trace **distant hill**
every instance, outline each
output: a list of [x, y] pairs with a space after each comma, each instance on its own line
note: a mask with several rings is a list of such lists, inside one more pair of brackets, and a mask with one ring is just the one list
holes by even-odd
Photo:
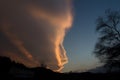
[[[14, 63], [16, 62], [10, 60], [9, 58], [5, 57], [0, 57], [0, 80], [120, 80], [120, 72], [108, 73], [96, 73], [96, 71], [105, 71], [101, 68], [103, 67], [99, 67], [95, 69], [88, 71], [90, 72], [76, 73], [72, 73], [74, 72], [68, 73], [61, 73], [55, 72], [51, 70], [44, 67], [42, 67], [28, 68], [22, 64], [18, 63]], [[93, 72], [95, 73], [90, 73]]]
[[[103, 67], [105, 66], [99, 66], [101, 67], [97, 67], [93, 69], [88, 70], [88, 72], [95, 73], [107, 73], [107, 68]], [[111, 72], [120, 72], [120, 68], [112, 68]]]
[[[0, 55], [0, 79], [2, 76], [3, 80], [5, 78], [5, 79], [9, 77], [10, 79], [11, 78], [19, 79], [20, 78], [34, 79], [38, 79], [45, 78], [43, 79], [49, 78], [50, 78], [50, 79], [55, 77], [56, 76], [60, 74], [61, 73], [58, 73], [44, 67], [40, 67], [28, 68], [22, 64], [21, 63], [17, 63], [13, 61], [12, 62], [9, 58], [5, 57], [1, 57]], [[7, 77], [4, 76], [9, 76]]]
[[99, 67], [97, 67], [93, 69], [88, 70], [88, 72], [95, 73], [106, 73], [107, 71], [105, 67], [101, 66]]

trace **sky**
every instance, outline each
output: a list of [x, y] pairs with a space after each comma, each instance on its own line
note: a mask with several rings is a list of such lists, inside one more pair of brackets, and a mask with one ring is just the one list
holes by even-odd
[[68, 31], [64, 40], [64, 46], [66, 50], [69, 62], [64, 66], [63, 72], [76, 71], [85, 71], [96, 67], [101, 66], [98, 59], [93, 55], [94, 48], [98, 38], [98, 34], [95, 30], [96, 26], [96, 20], [99, 16], [103, 16], [105, 11], [105, 10], [109, 9], [114, 10], [119, 10], [120, 12], [120, 0], [73, 0], [73, 6], [74, 16], [72, 28]]
[[95, 26], [96, 26], [95, 22], [98, 17], [99, 16], [104, 15], [105, 10], [110, 8], [113, 10], [119, 10], [120, 8], [120, 0], [0, 0], [0, 52], [0, 56], [6, 56], [11, 58], [11, 60], [22, 63], [26, 66], [29, 67], [36, 67], [42, 65], [40, 64], [44, 64], [49, 68], [55, 71], [69, 72], [70, 71], [85, 71], [89, 69], [94, 68], [101, 65], [98, 61], [98, 59], [94, 57], [93, 53], [95, 44], [96, 44], [98, 36], [97, 32], [95, 30]]

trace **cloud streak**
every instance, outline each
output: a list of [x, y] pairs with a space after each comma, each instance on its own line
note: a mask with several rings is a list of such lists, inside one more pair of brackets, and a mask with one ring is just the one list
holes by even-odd
[[[64, 64], [68, 62], [68, 58], [67, 58], [65, 49], [64, 48], [63, 43], [65, 35], [66, 30], [70, 28], [72, 24], [72, 18], [71, 1], [69, 0], [33, 0], [3, 0], [5, 1], [0, 1], [1, 9], [2, 10], [0, 14], [1, 19], [0, 20], [0, 33], [1, 39], [3, 36], [3, 40], [1, 40], [0, 44], [1, 44], [0, 48], [1, 52], [0, 55], [3, 56], [8, 56], [14, 60], [20, 62], [21, 62], [27, 66], [33, 67], [38, 66], [41, 64], [45, 64], [48, 67], [53, 70], [59, 71], [63, 68]], [[11, 47], [13, 47], [13, 49], [8, 49]], [[10, 42], [5, 42], [8, 40]], [[6, 51], [7, 48], [7, 53]], [[16, 58], [17, 56], [17, 60]]]

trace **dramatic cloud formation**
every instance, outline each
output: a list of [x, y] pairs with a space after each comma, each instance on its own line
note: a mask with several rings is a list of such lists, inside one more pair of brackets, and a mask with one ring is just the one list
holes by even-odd
[[67, 63], [68, 59], [67, 60], [66, 52], [63, 46], [63, 42], [65, 35], [66, 30], [69, 29], [72, 23], [72, 22], [71, 1], [69, 0], [1, 0], [0, 3], [0, 49], [0, 56], [7, 56], [14, 60], [18, 62], [21, 62], [27, 66], [33, 67], [38, 66], [41, 64], [43, 64], [47, 65], [50, 69], [54, 70], [58, 70], [58, 71], [62, 69], [65, 63]]

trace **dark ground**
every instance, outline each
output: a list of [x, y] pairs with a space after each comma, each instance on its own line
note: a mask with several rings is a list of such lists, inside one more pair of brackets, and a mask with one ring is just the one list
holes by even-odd
[[63, 73], [53, 72], [52, 70], [44, 68], [45, 67], [29, 68], [25, 67], [23, 64], [17, 63], [16, 63], [12, 61], [8, 58], [4, 57], [0, 57], [0, 80], [120, 80], [120, 72], [104, 73], [92, 73], [88, 72], [80, 73]]

